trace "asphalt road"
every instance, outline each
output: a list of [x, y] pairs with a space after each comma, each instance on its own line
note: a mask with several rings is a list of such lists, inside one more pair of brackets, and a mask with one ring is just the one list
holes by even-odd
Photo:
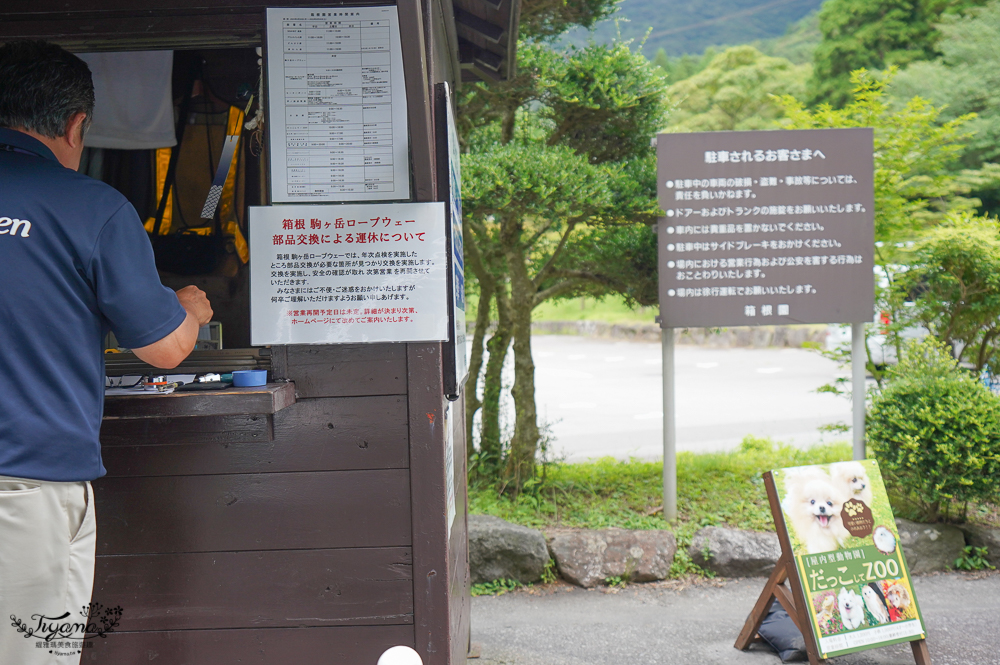
[[[502, 596], [472, 598], [472, 641], [481, 645], [482, 658], [468, 661], [470, 665], [774, 665], [781, 663], [773, 653], [758, 646], [748, 652], [737, 651], [732, 645], [766, 580], [754, 579], [703, 582], [680, 590], [639, 584], [614, 593], [604, 589], [584, 590], [561, 584], [538, 590], [519, 591]], [[914, 578], [914, 587], [927, 626], [928, 646], [934, 665], [995, 665], [1000, 662], [1000, 574], [994, 573], [976, 578], [959, 574], [941, 574]], [[910, 647], [904, 644], [848, 655], [828, 661], [836, 665], [913, 665]]]
[[[850, 434], [819, 434], [818, 426], [836, 421], [851, 423], [850, 400], [838, 396], [816, 393], [816, 388], [845, 374], [835, 364], [812, 351], [800, 349], [721, 349], [678, 345], [675, 352], [678, 422], [678, 450], [705, 451], [733, 450], [747, 434], [767, 436], [802, 447], [824, 440], [850, 440]], [[537, 335], [531, 339], [536, 367], [536, 398], [540, 422], [548, 425], [555, 440], [553, 452], [571, 462], [603, 456], [653, 458], [662, 457], [662, 361], [659, 343], [624, 342], [575, 336]]]

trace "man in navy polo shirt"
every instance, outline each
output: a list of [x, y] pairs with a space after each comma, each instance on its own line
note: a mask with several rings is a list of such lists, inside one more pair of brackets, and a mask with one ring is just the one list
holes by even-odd
[[160, 284], [149, 239], [136, 212], [119, 191], [77, 172], [94, 103], [92, 76], [84, 61], [52, 44], [19, 41], [0, 46], [0, 620], [0, 665], [26, 665], [79, 662], [79, 648], [65, 647], [75, 636], [61, 636], [60, 648], [47, 644], [38, 622], [82, 622], [81, 609], [91, 601], [96, 535], [92, 481], [104, 474], [98, 438], [103, 408], [104, 372], [102, 341], [108, 329], [142, 360], [162, 369], [176, 366], [193, 350], [199, 327], [209, 322], [213, 313], [204, 293], [192, 285], [175, 293]]

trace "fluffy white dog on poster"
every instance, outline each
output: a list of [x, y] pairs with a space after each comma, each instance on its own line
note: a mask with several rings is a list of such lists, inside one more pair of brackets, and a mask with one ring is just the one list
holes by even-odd
[[845, 628], [849, 630], [853, 630], [859, 628], [864, 620], [863, 602], [861, 597], [855, 591], [842, 587], [839, 592], [838, 597], [838, 604], [842, 622]]
[[871, 508], [873, 500], [873, 496], [870, 480], [863, 465], [856, 461], [834, 463], [830, 467], [831, 478], [835, 485], [844, 492], [845, 500], [850, 499], [860, 500]]
[[843, 524], [841, 513], [845, 499], [843, 491], [837, 488], [826, 473], [818, 469], [806, 469], [795, 472], [789, 472], [785, 481], [786, 493], [782, 507], [794, 532], [803, 543], [810, 554], [827, 552], [838, 549], [849, 534]]

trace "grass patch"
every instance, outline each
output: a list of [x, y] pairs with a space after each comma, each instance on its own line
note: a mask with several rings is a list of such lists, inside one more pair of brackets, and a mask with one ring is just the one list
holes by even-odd
[[[538, 306], [532, 313], [532, 321], [566, 321], [589, 320], [615, 324], [652, 324], [658, 312], [658, 307], [644, 307], [630, 308], [620, 296], [609, 295], [599, 299], [588, 297], [547, 301]], [[466, 321], [475, 322], [478, 303], [478, 293], [470, 290], [467, 294]]]
[[522, 587], [526, 586], [516, 580], [504, 579], [498, 579], [490, 582], [473, 584], [471, 587], [471, 596], [495, 595], [498, 596]]
[[581, 320], [598, 321], [614, 324], [652, 324], [658, 312], [657, 307], [638, 307], [634, 309], [627, 306], [622, 298], [610, 295], [599, 300], [592, 298], [578, 298], [544, 302], [533, 311], [532, 321], [574, 321]]
[[637, 460], [619, 461], [612, 458], [577, 464], [556, 463], [547, 466], [538, 480], [534, 481], [514, 500], [498, 495], [493, 487], [472, 482], [469, 489], [470, 513], [496, 515], [510, 522], [542, 530], [554, 527], [652, 529], [670, 528], [677, 537], [679, 547], [672, 574], [703, 573], [690, 562], [685, 551], [695, 531], [704, 526], [722, 526], [763, 531], [774, 529], [761, 475], [764, 471], [791, 466], [832, 463], [851, 459], [851, 446], [846, 443], [822, 445], [803, 450], [771, 441], [748, 436], [735, 452], [698, 454], [687, 452], [678, 454], [678, 522], [671, 527], [662, 517], [662, 463]]

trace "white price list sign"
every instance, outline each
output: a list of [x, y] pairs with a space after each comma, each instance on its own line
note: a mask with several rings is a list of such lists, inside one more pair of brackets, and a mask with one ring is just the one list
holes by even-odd
[[440, 341], [448, 339], [447, 253], [444, 202], [391, 204], [271, 206], [250, 208], [251, 292], [251, 341], [252, 345]]
[[397, 11], [395, 7], [267, 8], [267, 66], [269, 105], [268, 127], [273, 201], [294, 203], [348, 201], [399, 200], [410, 198], [406, 99]]

